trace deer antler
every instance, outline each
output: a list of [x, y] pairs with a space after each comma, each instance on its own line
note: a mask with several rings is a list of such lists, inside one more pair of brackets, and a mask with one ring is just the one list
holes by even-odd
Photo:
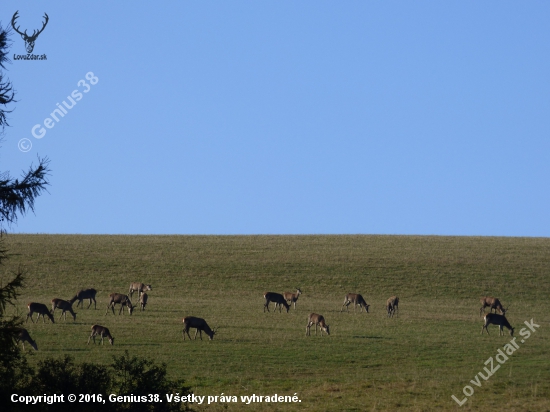
[[11, 23], [12, 23], [12, 26], [16, 32], [22, 36], [27, 36], [26, 31], [23, 34], [20, 30], [19, 32], [19, 27], [16, 27], [15, 24], [16, 24], [16, 20], [19, 16], [18, 15], [18, 11], [15, 11], [17, 12], [13, 15]]
[[44, 13], [45, 20], [43, 24], [43, 26], [37, 33], [35, 29], [33, 32], [33, 36], [32, 34], [31, 38], [36, 38], [45, 28], [49, 20], [47, 13]]

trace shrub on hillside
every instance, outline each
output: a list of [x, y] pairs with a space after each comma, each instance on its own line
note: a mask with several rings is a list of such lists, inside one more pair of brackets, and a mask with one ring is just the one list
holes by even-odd
[[[189, 387], [185, 387], [180, 380], [173, 381], [167, 378], [166, 364], [156, 365], [152, 360], [130, 356], [127, 350], [123, 356], [113, 356], [113, 363], [107, 366], [88, 363], [76, 363], [69, 355], [59, 359], [49, 358], [39, 362], [36, 372], [31, 370], [32, 374], [30, 381], [26, 381], [22, 391], [16, 392], [20, 395], [64, 395], [64, 403], [54, 403], [49, 405], [43, 402], [30, 406], [10, 403], [12, 410], [31, 410], [35, 412], [48, 411], [46, 412], [67, 411], [67, 395], [72, 394], [78, 395], [75, 404], [79, 411], [128, 412], [167, 412], [189, 410], [187, 404], [173, 403], [167, 403], [165, 394], [176, 393], [183, 395], [189, 394]], [[112, 394], [119, 396], [133, 396], [134, 401], [145, 395], [148, 401], [151, 395], [158, 394], [160, 402], [111, 402], [108, 397]], [[78, 394], [102, 394], [102, 401], [92, 400], [85, 402], [79, 402]]]

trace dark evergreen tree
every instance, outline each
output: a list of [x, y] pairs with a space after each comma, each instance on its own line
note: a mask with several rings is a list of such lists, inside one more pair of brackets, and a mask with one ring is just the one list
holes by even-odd
[[[0, 232], [4, 231], [4, 224], [10, 224], [16, 222], [18, 214], [24, 214], [29, 210], [34, 211], [34, 204], [35, 200], [46, 188], [48, 184], [49, 162], [47, 158], [39, 159], [37, 167], [31, 165], [28, 171], [22, 175], [20, 179], [11, 177], [9, 171], [0, 172], [0, 219], [1, 221]], [[9, 38], [10, 33], [8, 28], [3, 28], [0, 23], [0, 136], [4, 133], [7, 122], [7, 114], [10, 113], [9, 106], [16, 101], [14, 100], [15, 94], [11, 82], [6, 77], [4, 72], [5, 66], [9, 61], [7, 57], [10, 43]], [[4, 258], [6, 254], [2, 254], [0, 257]]]
[[[10, 275], [11, 280], [4, 285], [0, 282], [0, 407], [2, 411], [44, 411], [53, 412], [67, 409], [64, 403], [49, 405], [45, 402], [30, 406], [11, 402], [11, 394], [26, 395], [102, 394], [105, 398], [111, 393], [122, 395], [140, 395], [159, 394], [164, 402], [150, 403], [134, 403], [130, 402], [112, 403], [79, 403], [78, 409], [84, 411], [103, 411], [108, 412], [127, 411], [131, 412], [150, 411], [167, 411], [189, 410], [186, 403], [167, 403], [164, 397], [167, 393], [189, 394], [190, 387], [185, 387], [183, 380], [171, 381], [167, 376], [166, 364], [156, 365], [153, 361], [132, 356], [126, 351], [124, 355], [116, 357], [110, 366], [97, 365], [89, 363], [75, 364], [72, 358], [68, 356], [60, 359], [48, 358], [38, 363], [36, 371], [27, 365], [26, 358], [15, 341], [23, 322], [20, 317], [6, 314], [6, 309], [14, 304], [24, 283], [24, 275], [21, 269]], [[5, 227], [14, 223], [29, 210], [34, 212], [34, 201], [48, 186], [49, 162], [47, 158], [39, 159], [36, 167], [32, 165], [19, 179], [12, 178], [9, 172], [0, 172], [0, 267], [8, 257], [4, 244]], [[10, 111], [8, 105], [14, 102], [15, 94], [11, 83], [4, 75], [5, 63], [9, 62], [7, 55], [9, 47], [9, 30], [2, 28], [0, 23], [0, 136], [7, 125], [7, 115]]]
[[[20, 268], [16, 273], [11, 273], [12, 280], [5, 284], [0, 281], [0, 405], [10, 405], [9, 396], [17, 390], [27, 391], [26, 385], [30, 380], [32, 373], [20, 351], [16, 343], [16, 339], [22, 320], [17, 316], [7, 314], [6, 310], [9, 305], [13, 306], [25, 279]], [[31, 165], [28, 171], [22, 175], [20, 179], [13, 178], [8, 171], [0, 172], [0, 267], [8, 257], [4, 244], [5, 225], [10, 225], [16, 222], [18, 215], [23, 215], [29, 210], [34, 211], [34, 204], [36, 197], [40, 195], [48, 184], [47, 177], [49, 173], [48, 159], [39, 159], [36, 167]], [[0, 23], [0, 136], [4, 133], [7, 122], [7, 115], [10, 111], [8, 106], [14, 102], [15, 95], [12, 84], [5, 76], [5, 64], [9, 62], [8, 56], [9, 46], [9, 29], [3, 28]]]

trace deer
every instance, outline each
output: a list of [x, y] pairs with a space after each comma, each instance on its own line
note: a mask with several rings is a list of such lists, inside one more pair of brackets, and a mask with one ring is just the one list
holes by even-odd
[[18, 11], [16, 11], [13, 16], [11, 21], [13, 29], [19, 34], [20, 34], [25, 43], [25, 46], [27, 53], [32, 53], [34, 48], [35, 42], [40, 33], [44, 30], [49, 20], [48, 14], [44, 13], [45, 20], [43, 23], [43, 27], [39, 30], [34, 30], [32, 35], [30, 37], [27, 33], [27, 30], [24, 32], [19, 31], [19, 27], [15, 27], [18, 16]]
[[386, 304], [386, 308], [388, 315], [388, 317], [393, 317], [394, 313], [395, 315], [398, 310], [398, 307], [399, 299], [397, 296], [393, 296], [388, 299]]
[[329, 336], [330, 334], [329, 329], [329, 325], [327, 325], [323, 316], [315, 313], [311, 313], [308, 318], [308, 323], [306, 327], [306, 336], [310, 336], [310, 329], [311, 325], [315, 324], [315, 333], [317, 336], [317, 325], [321, 326], [320, 327], [321, 332], [321, 336], [323, 335], [323, 331], [325, 331]]
[[85, 299], [89, 299], [89, 305], [87, 309], [89, 309], [93, 301], [94, 305], [94, 309], [97, 309], [95, 295], [96, 297], [97, 292], [95, 289], [92, 288], [88, 289], [82, 289], [69, 301], [72, 305], [76, 300], [80, 301], [77, 304], [77, 309], [81, 303], [83, 308], [83, 300]]
[[35, 349], [33, 350], [38, 350], [36, 343], [30, 336], [27, 330], [23, 328], [20, 328], [20, 330], [16, 338], [17, 342], [21, 342], [23, 347], [23, 350], [25, 350], [25, 342], [27, 342]]
[[208, 335], [210, 340], [213, 340], [213, 338], [216, 333], [217, 329], [212, 330], [208, 325], [204, 319], [196, 317], [188, 316], [190, 317], [186, 317], [182, 320], [184, 327], [182, 333], [184, 342], [186, 333], [190, 341], [191, 339], [189, 332], [189, 328], [195, 328], [196, 332], [194, 338], [196, 340], [197, 333], [201, 332], [200, 333], [200, 338], [202, 341], [202, 330]]
[[503, 326], [509, 329], [510, 336], [513, 336], [514, 328], [510, 324], [504, 315], [500, 315], [495, 313], [487, 313], [484, 317], [484, 324], [482, 328], [481, 334], [483, 334], [483, 330], [486, 330], [489, 336], [488, 328], [487, 328], [489, 324], [493, 324], [499, 326], [499, 336], [503, 336]]
[[500, 302], [498, 298], [491, 297], [489, 296], [484, 296], [486, 297], [481, 297], [480, 302], [482, 306], [481, 305], [480, 312], [480, 316], [485, 313], [485, 309], [486, 307], [490, 307], [490, 313], [492, 313], [494, 309], [496, 314], [497, 308], [504, 317], [506, 315], [505, 314], [508, 309], [508, 308], [504, 309]]
[[121, 304], [121, 307], [119, 311], [119, 316], [123, 311], [124, 306], [126, 306], [130, 315], [132, 315], [134, 308], [131, 302], [129, 296], [117, 293], [111, 293], [109, 296], [109, 303], [107, 307], [106, 316], [109, 308], [111, 308], [114, 316], [115, 313], [114, 308], [116, 304]]
[[55, 323], [53, 315], [50, 312], [45, 304], [32, 302], [27, 305], [27, 306], [29, 313], [28, 313], [26, 318], [26, 322], [28, 322], [29, 316], [33, 324], [34, 322], [31, 316], [35, 313], [36, 313], [38, 314], [37, 319], [37, 323], [39, 318], [41, 315], [43, 318], [44, 324], [45, 322], [45, 316], [48, 316], [52, 323]]
[[140, 298], [140, 305], [141, 311], [144, 311], [147, 303], [148, 297], [147, 293], [142, 293], [141, 297]]
[[269, 305], [270, 301], [275, 303], [275, 308], [274, 310], [275, 312], [278, 305], [281, 313], [283, 305], [286, 309], [288, 314], [290, 306], [287, 302], [284, 296], [278, 293], [270, 292], [265, 292], [264, 295], [265, 300], [264, 307], [264, 313], [267, 308], [268, 313], [270, 311], [269, 309]]
[[130, 284], [129, 293], [128, 293], [131, 298], [133, 296], [133, 292], [136, 291], [139, 293], [139, 297], [144, 292], [148, 291], [152, 291], [152, 287], [151, 285], [147, 285], [139, 282], [134, 282]]
[[55, 309], [61, 309], [62, 311], [61, 315], [59, 319], [63, 316], [63, 313], [65, 316], [65, 322], [66, 320], [66, 312], [68, 311], [73, 317], [73, 321], [76, 321], [76, 313], [73, 311], [72, 306], [72, 302], [70, 302], [60, 299], [55, 298], [51, 300], [51, 304], [52, 308], [51, 313], [54, 314]]
[[91, 327], [92, 331], [87, 343], [89, 346], [90, 340], [92, 338], [95, 345], [95, 337], [100, 335], [101, 339], [100, 343], [104, 345], [104, 337], [107, 337], [111, 345], [114, 345], [114, 338], [111, 334], [108, 328], [98, 325], [94, 325]]
[[369, 311], [369, 306], [366, 302], [362, 296], [363, 295], [353, 293], [349, 293], [345, 296], [345, 300], [343, 306], [342, 304], [341, 313], [343, 310], [344, 306], [346, 307], [348, 312], [349, 312], [349, 307], [350, 303], [354, 303], [354, 313], [356, 310], [356, 305], [360, 305], [360, 311], [362, 311], [364, 306], [366, 313], [370, 312]]
[[284, 292], [283, 295], [288, 304], [292, 304], [294, 305], [294, 309], [296, 309], [296, 302], [298, 299], [299, 295], [303, 294], [302, 293], [302, 292], [298, 287], [296, 293], [288, 292]]

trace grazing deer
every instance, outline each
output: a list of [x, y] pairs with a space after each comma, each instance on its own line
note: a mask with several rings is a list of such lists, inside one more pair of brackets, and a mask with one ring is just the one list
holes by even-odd
[[494, 309], [496, 314], [497, 308], [503, 316], [504, 316], [508, 308], [504, 309], [500, 302], [498, 298], [491, 297], [489, 296], [484, 296], [486, 297], [481, 297], [480, 302], [482, 306], [481, 305], [480, 312], [480, 316], [485, 313], [485, 309], [486, 307], [490, 307], [490, 313], [492, 313]]
[[144, 311], [147, 303], [148, 297], [147, 293], [142, 293], [141, 297], [140, 298], [140, 305], [141, 311]]
[[148, 291], [152, 291], [152, 289], [151, 285], [147, 285], [139, 282], [134, 282], [130, 284], [129, 291], [129, 296], [131, 297], [133, 296], [133, 292], [136, 291], [139, 293], [139, 297], [144, 292]]
[[35, 349], [33, 350], [38, 350], [36, 343], [30, 336], [27, 330], [23, 328], [20, 328], [20, 330], [16, 338], [17, 342], [21, 342], [23, 347], [23, 350], [25, 350], [25, 342], [27, 342]]
[[52, 308], [51, 312], [53, 316], [55, 309], [61, 309], [62, 311], [60, 318], [64, 315], [65, 315], [65, 322], [66, 320], [66, 312], [68, 311], [73, 317], [73, 321], [77, 320], [76, 319], [76, 313], [73, 311], [72, 306], [72, 302], [70, 302], [60, 299], [55, 298], [51, 300], [51, 304]]
[[32, 302], [27, 305], [29, 313], [28, 313], [26, 318], [26, 322], [28, 322], [29, 316], [33, 324], [34, 322], [31, 316], [35, 313], [36, 313], [38, 314], [37, 319], [37, 323], [40, 316], [44, 317], [43, 318], [44, 324], [45, 322], [45, 316], [48, 316], [52, 323], [55, 323], [53, 315], [50, 312], [45, 304]]
[[324, 330], [329, 336], [330, 334], [329, 329], [329, 325], [326, 324], [323, 316], [315, 313], [311, 313], [308, 318], [308, 323], [306, 327], [306, 336], [310, 336], [310, 329], [311, 325], [315, 324], [315, 333], [317, 336], [317, 325], [319, 325], [321, 330], [321, 337], [323, 333]]
[[123, 311], [124, 306], [126, 306], [130, 315], [132, 315], [134, 308], [128, 296], [123, 294], [115, 293], [111, 293], [109, 296], [109, 303], [107, 307], [106, 316], [109, 308], [111, 308], [114, 316], [115, 313], [114, 308], [117, 303], [121, 305], [119, 312], [119, 316]]
[[387, 300], [386, 307], [388, 315], [388, 317], [393, 317], [393, 316], [398, 310], [399, 298], [396, 296], [392, 296]]
[[107, 337], [111, 345], [115, 344], [114, 343], [114, 337], [112, 337], [108, 328], [98, 325], [94, 325], [92, 327], [91, 326], [92, 332], [88, 340], [88, 345], [90, 343], [90, 339], [93, 339], [94, 345], [95, 343], [95, 336], [100, 336], [101, 338], [101, 344], [104, 344], [104, 337]]
[[360, 294], [349, 293], [345, 296], [345, 300], [343, 305], [342, 306], [341, 311], [343, 311], [344, 306], [346, 307], [348, 312], [349, 312], [349, 304], [352, 303], [354, 304], [354, 313], [356, 309], [356, 305], [360, 305], [360, 311], [362, 311], [364, 306], [367, 314], [369, 311], [369, 306], [364, 299]]
[[294, 305], [294, 309], [296, 309], [296, 302], [298, 299], [298, 298], [302, 293], [302, 291], [298, 288], [296, 293], [288, 292], [284, 292], [283, 295], [288, 304], [289, 303]]
[[89, 304], [88, 309], [89, 309], [93, 300], [94, 305], [94, 309], [97, 309], [95, 295], [96, 297], [97, 292], [95, 289], [91, 288], [89, 289], [81, 290], [69, 301], [72, 305], [76, 300], [80, 301], [77, 304], [77, 309], [81, 303], [83, 308], [83, 300], [85, 299], [89, 299]]
[[503, 336], [503, 327], [508, 328], [511, 336], [513, 336], [514, 329], [507, 320], [504, 315], [489, 313], [484, 316], [484, 324], [482, 328], [481, 334], [483, 334], [484, 328], [489, 336], [489, 334], [487, 326], [490, 324], [499, 325], [499, 336]]
[[190, 341], [191, 339], [189, 332], [189, 328], [195, 328], [196, 332], [194, 338], [196, 340], [197, 333], [201, 332], [200, 333], [200, 338], [202, 341], [202, 330], [207, 334], [212, 341], [217, 329], [212, 330], [208, 325], [204, 319], [190, 316], [192, 317], [186, 317], [182, 320], [184, 327], [182, 332], [184, 342], [186, 333]]
[[274, 310], [275, 312], [278, 305], [281, 313], [283, 305], [286, 309], [288, 314], [290, 306], [287, 302], [284, 296], [278, 293], [271, 292], [267, 292], [265, 293], [264, 294], [265, 301], [264, 308], [264, 313], [267, 308], [268, 313], [270, 311], [269, 309], [269, 305], [270, 301], [275, 303], [275, 308]]

